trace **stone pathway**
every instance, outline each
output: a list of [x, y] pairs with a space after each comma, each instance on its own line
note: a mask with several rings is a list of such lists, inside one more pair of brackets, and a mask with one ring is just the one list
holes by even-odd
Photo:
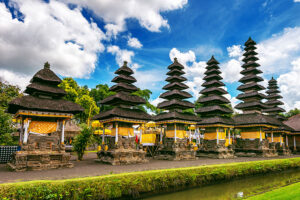
[[53, 180], [62, 179], [83, 177], [104, 175], [106, 174], [139, 171], [160, 169], [171, 168], [186, 167], [204, 165], [219, 164], [226, 163], [241, 162], [263, 160], [278, 159], [296, 157], [300, 157], [300, 155], [296, 155], [288, 157], [283, 156], [272, 158], [253, 158], [241, 157], [233, 159], [222, 159], [200, 158], [198, 160], [190, 161], [174, 161], [152, 160], [148, 163], [144, 164], [133, 165], [119, 166], [113, 166], [94, 162], [94, 159], [96, 159], [96, 153], [89, 153], [84, 156], [84, 160], [79, 162], [77, 161], [74, 155], [71, 159], [74, 164], [74, 168], [57, 169], [42, 171], [11, 172], [7, 169], [5, 164], [0, 164], [0, 183], [17, 182], [21, 181], [38, 180]]

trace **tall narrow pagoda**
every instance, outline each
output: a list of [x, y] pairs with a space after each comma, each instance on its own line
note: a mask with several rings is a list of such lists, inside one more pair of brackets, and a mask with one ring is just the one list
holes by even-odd
[[98, 120], [102, 123], [104, 127], [111, 127], [111, 134], [106, 136], [103, 131], [102, 140], [102, 149], [97, 153], [99, 161], [114, 165], [118, 165], [139, 163], [143, 163], [148, 161], [145, 157], [146, 153], [140, 148], [138, 149], [136, 144], [133, 125], [137, 124], [140, 125], [140, 131], [146, 122], [151, 120], [151, 116], [142, 110], [136, 108], [136, 106], [147, 103], [144, 99], [131, 93], [138, 91], [137, 87], [132, 84], [136, 82], [136, 79], [131, 75], [134, 73], [127, 65], [126, 60], [122, 66], [114, 73], [118, 75], [111, 81], [115, 83], [109, 90], [115, 92], [115, 94], [106, 98], [99, 103], [112, 106], [112, 109], [102, 112], [92, 118]]
[[218, 67], [219, 62], [212, 56], [210, 60], [207, 63], [207, 65], [204, 80], [206, 81], [201, 85], [205, 88], [199, 92], [201, 95], [198, 101], [202, 106], [196, 110], [196, 113], [200, 114], [201, 120], [197, 126], [202, 129], [205, 129], [204, 134], [204, 139], [202, 144], [197, 153], [198, 156], [205, 156], [219, 158], [233, 158], [234, 154], [231, 146], [232, 142], [231, 133], [230, 131], [234, 128], [234, 122], [230, 116], [234, 111], [227, 106], [230, 106], [230, 101], [222, 95], [227, 94], [227, 92], [222, 87], [226, 86], [221, 81], [223, 78], [220, 76], [221, 72], [219, 66]]
[[66, 94], [64, 90], [58, 87], [62, 80], [51, 70], [49, 64], [45, 63], [44, 68], [36, 73], [31, 80], [25, 91], [28, 95], [23, 96], [15, 99], [10, 102], [7, 111], [12, 114], [21, 121], [20, 138], [21, 151], [16, 152], [13, 157], [13, 159], [8, 165], [9, 168], [16, 171], [35, 170], [39, 170], [64, 167], [73, 167], [72, 163], [69, 162], [70, 154], [65, 153], [64, 137], [64, 129], [66, 121], [71, 119], [73, 115], [82, 112], [83, 108], [77, 104], [63, 99]]
[[245, 51], [243, 61], [245, 62], [242, 66], [243, 70], [240, 73], [244, 76], [238, 81], [242, 83], [237, 89], [242, 92], [236, 98], [242, 101], [235, 108], [243, 111], [243, 114], [236, 115], [234, 118], [235, 123], [235, 127], [241, 129], [240, 136], [241, 136], [237, 141], [235, 151], [237, 156], [249, 156], [253, 155], [262, 156], [275, 156], [276, 154], [274, 150], [269, 148], [268, 140], [266, 138], [265, 130], [272, 128], [276, 128], [281, 124], [278, 120], [272, 117], [268, 116], [262, 114], [262, 110], [268, 107], [260, 100], [265, 99], [265, 95], [260, 92], [266, 88], [258, 83], [264, 80], [258, 75], [262, 73], [262, 71], [258, 69], [260, 65], [256, 61], [258, 60], [256, 51], [256, 42], [249, 38], [245, 44]]
[[163, 87], [166, 92], [160, 95], [160, 97], [166, 100], [160, 103], [159, 103], [157, 107], [164, 110], [169, 111], [158, 114], [155, 118], [156, 124], [163, 126], [165, 131], [163, 138], [161, 138], [162, 144], [161, 144], [156, 159], [181, 160], [195, 159], [195, 152], [188, 143], [189, 136], [187, 130], [189, 125], [195, 125], [199, 119], [194, 115], [189, 113], [181, 112], [186, 109], [194, 108], [194, 106], [191, 102], [184, 100], [193, 96], [184, 90], [189, 88], [186, 84], [182, 83], [188, 79], [182, 76], [185, 72], [183, 70], [184, 66], [177, 61], [177, 58], [174, 58], [174, 62], [168, 66], [169, 72], [167, 72], [168, 78], [167, 76], [166, 80], [168, 84]]
[[[277, 86], [277, 82], [272, 76], [272, 78], [268, 83], [268, 85], [266, 93], [268, 94], [266, 98], [268, 100], [264, 103], [269, 107], [263, 111], [269, 114], [269, 115], [282, 121], [286, 118], [281, 115], [280, 114], [286, 111], [282, 108], [278, 106], [283, 105], [283, 102], [279, 100], [283, 97], [280, 94], [279, 87]], [[267, 132], [269, 137], [268, 138], [270, 144], [270, 148], [275, 148], [280, 155], [289, 155], [290, 153], [288, 146], [288, 134], [290, 134], [293, 129], [286, 125], [282, 123], [280, 127], [275, 129], [269, 129]]]

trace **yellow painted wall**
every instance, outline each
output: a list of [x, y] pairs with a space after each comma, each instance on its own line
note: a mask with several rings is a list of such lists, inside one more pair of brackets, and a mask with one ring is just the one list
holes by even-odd
[[[281, 136], [279, 137], [273, 137], [273, 142], [278, 143], [280, 143], [282, 141], [283, 143], [283, 140]], [[271, 143], [272, 142], [272, 138], [270, 137], [268, 137], [269, 142]]]
[[[217, 133], [215, 132], [211, 133], [204, 133], [204, 139], [207, 140], [213, 140], [217, 139]], [[226, 136], [226, 133], [224, 132], [219, 132], [219, 139], [221, 140], [225, 140]]]
[[[260, 137], [260, 133], [259, 131], [256, 131], [252, 132], [241, 132], [241, 138], [244, 139], [259, 139]], [[262, 139], [265, 139], [265, 134], [262, 130]]]
[[[131, 135], [129, 136], [134, 136], [134, 129], [129, 127], [118, 127], [118, 135], [125, 136]], [[112, 128], [111, 133], [110, 135], [115, 136], [116, 132], [116, 128]]]
[[156, 134], [143, 134], [142, 137], [142, 141], [141, 142], [142, 144], [147, 143], [155, 143], [156, 139]]
[[[185, 130], [176, 130], [176, 137], [179, 138], [184, 138], [188, 137], [188, 136]], [[166, 130], [166, 137], [169, 138], [174, 138], [175, 134], [175, 130]]]

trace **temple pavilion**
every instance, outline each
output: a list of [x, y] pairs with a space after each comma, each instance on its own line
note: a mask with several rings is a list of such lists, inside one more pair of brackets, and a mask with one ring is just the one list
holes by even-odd
[[[283, 97], [280, 94], [279, 87], [277, 86], [277, 82], [272, 76], [272, 78], [268, 83], [268, 85], [266, 93], [268, 94], [266, 98], [268, 100], [264, 103], [268, 106], [268, 108], [264, 110], [264, 112], [275, 118], [276, 118], [282, 122], [285, 118], [281, 115], [280, 114], [286, 111], [282, 108], [278, 106], [283, 105], [283, 102], [279, 100]], [[270, 148], [275, 148], [280, 155], [288, 155], [290, 154], [288, 146], [288, 134], [289, 134], [294, 130], [290, 127], [282, 123], [278, 128], [274, 129], [270, 129], [267, 131], [268, 135], [268, 139], [270, 144]]]
[[82, 112], [83, 108], [77, 104], [63, 99], [66, 94], [64, 90], [58, 87], [62, 80], [51, 70], [48, 62], [44, 64], [44, 68], [36, 73], [31, 80], [24, 93], [29, 94], [15, 99], [10, 102], [7, 111], [12, 114], [21, 122], [20, 134], [20, 142], [21, 150], [15, 153], [12, 160], [8, 165], [9, 168], [16, 171], [35, 170], [39, 170], [64, 167], [73, 167], [72, 163], [69, 162], [70, 154], [65, 153], [65, 141], [64, 130], [66, 122], [72, 118], [74, 114]]
[[197, 156], [205, 156], [217, 158], [233, 158], [234, 154], [231, 145], [232, 143], [231, 132], [234, 127], [234, 122], [230, 115], [234, 112], [231, 108], [230, 101], [222, 95], [229, 93], [222, 88], [226, 85], [220, 80], [224, 79], [220, 76], [221, 72], [219, 66], [218, 67], [219, 62], [212, 56], [210, 60], [207, 63], [206, 72], [203, 74], [207, 75], [203, 78], [206, 81], [201, 85], [205, 88], [200, 91], [200, 97], [197, 102], [201, 104], [201, 107], [196, 110], [196, 113], [200, 115], [201, 121], [197, 125], [200, 129], [204, 129], [204, 139], [201, 146], [197, 152]]
[[177, 58], [174, 58], [174, 62], [168, 66], [169, 71], [167, 73], [168, 77], [165, 80], [169, 83], [162, 88], [167, 91], [160, 95], [160, 99], [161, 98], [166, 100], [160, 103], [159, 103], [157, 107], [168, 111], [158, 114], [155, 118], [156, 124], [164, 127], [164, 131], [161, 135], [162, 142], [161, 143], [157, 154], [155, 157], [156, 159], [179, 160], [195, 159], [195, 152], [192, 147], [191, 143], [189, 143], [189, 136], [190, 132], [186, 130], [188, 130], [189, 125], [195, 125], [199, 121], [198, 117], [193, 114], [183, 112], [183, 110], [194, 108], [194, 104], [188, 101], [184, 100], [185, 99], [192, 97], [188, 92], [184, 91], [184, 90], [189, 88], [186, 84], [182, 83], [188, 79], [182, 76], [185, 72], [183, 70], [184, 66], [178, 62]]
[[277, 155], [275, 149], [269, 149], [269, 144], [266, 138], [265, 130], [273, 128], [278, 128], [281, 123], [275, 118], [268, 116], [262, 114], [262, 110], [268, 108], [261, 100], [267, 97], [260, 92], [266, 88], [258, 83], [264, 80], [259, 76], [262, 72], [259, 68], [260, 65], [256, 62], [258, 60], [256, 51], [256, 42], [249, 38], [245, 44], [245, 51], [243, 60], [244, 64], [242, 66], [243, 69], [240, 73], [244, 76], [238, 81], [242, 83], [237, 89], [242, 92], [236, 98], [242, 101], [235, 108], [243, 111], [243, 114], [234, 115], [235, 127], [236, 128], [240, 129], [240, 137], [237, 141], [235, 148], [236, 155], [241, 156], [264, 156], [268, 157]]
[[115, 83], [109, 90], [115, 92], [115, 94], [106, 98], [99, 103], [112, 106], [112, 109], [102, 112], [92, 118], [98, 121], [104, 125], [103, 131], [107, 128], [111, 129], [110, 135], [105, 135], [104, 131], [102, 135], [102, 146], [100, 150], [97, 154], [98, 156], [98, 161], [115, 165], [142, 163], [149, 161], [145, 158], [146, 152], [142, 150], [141, 146], [136, 143], [136, 135], [134, 135], [134, 130], [133, 125], [139, 125], [139, 130], [142, 132], [144, 124], [151, 120], [151, 116], [142, 110], [136, 108], [136, 106], [147, 103], [144, 99], [131, 93], [138, 91], [137, 87], [132, 84], [137, 81], [132, 75], [134, 72], [127, 66], [127, 62], [125, 61], [122, 67], [115, 71], [116, 77], [111, 81]]
[[299, 152], [300, 150], [300, 114], [298, 114], [291, 117], [285, 121], [283, 123], [288, 126], [292, 128], [293, 129], [289, 135], [288, 134], [288, 138], [287, 143], [290, 144], [289, 146], [294, 148], [292, 148], [294, 152]]

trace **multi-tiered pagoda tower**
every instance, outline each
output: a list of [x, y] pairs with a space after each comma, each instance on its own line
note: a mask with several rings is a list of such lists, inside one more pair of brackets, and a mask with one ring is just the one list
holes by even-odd
[[70, 157], [69, 153], [65, 153], [64, 137], [64, 129], [66, 121], [71, 119], [73, 115], [82, 112], [83, 108], [77, 104], [63, 99], [66, 94], [64, 90], [58, 87], [62, 80], [51, 70], [49, 64], [45, 63], [44, 68], [35, 74], [24, 92], [29, 94], [12, 100], [9, 104], [8, 112], [15, 115], [14, 117], [21, 121], [20, 136], [20, 140], [21, 150], [14, 154], [13, 159], [8, 165], [12, 170], [18, 171], [50, 169], [64, 167], [71, 167], [74, 165], [69, 162]]
[[[280, 94], [279, 87], [277, 86], [277, 82], [272, 76], [272, 78], [268, 83], [268, 90], [265, 92], [268, 94], [266, 98], [268, 100], [264, 103], [269, 107], [263, 111], [269, 114], [269, 115], [282, 121], [286, 118], [279, 114], [285, 112], [285, 110], [279, 106], [285, 104], [279, 100], [283, 97]], [[293, 129], [286, 125], [282, 123], [280, 127], [275, 129], [271, 129], [267, 131], [269, 137], [268, 138], [270, 144], [270, 148], [275, 148], [280, 155], [289, 155], [290, 153], [288, 146], [288, 135], [286, 134], [290, 134]]]
[[188, 89], [187, 85], [182, 82], [188, 80], [182, 76], [185, 72], [183, 70], [184, 66], [177, 61], [177, 58], [174, 58], [174, 62], [168, 66], [169, 71], [167, 74], [169, 77], [165, 80], [169, 83], [162, 88], [168, 91], [160, 95], [160, 97], [166, 100], [158, 104], [158, 108], [169, 111], [158, 114], [155, 118], [157, 124], [165, 127], [165, 132], [164, 137], [157, 156], [155, 157], [158, 159], [181, 160], [190, 159], [195, 159], [195, 153], [187, 143], [187, 139], [190, 135], [187, 135], [187, 129], [189, 125], [195, 125], [199, 119], [195, 115], [188, 113], [181, 112], [186, 109], [194, 108], [194, 105], [185, 99], [192, 97], [188, 92], [183, 90]]
[[136, 106], [147, 103], [144, 99], [131, 93], [138, 91], [137, 87], [132, 84], [137, 80], [131, 75], [134, 73], [127, 65], [126, 60], [122, 66], [114, 73], [118, 75], [111, 81], [117, 83], [110, 88], [109, 90], [117, 93], [106, 98], [99, 103], [106, 105], [111, 105], [113, 108], [107, 111], [101, 113], [93, 117], [93, 119], [98, 120], [102, 123], [105, 131], [105, 127], [110, 127], [112, 135], [105, 135], [103, 131], [102, 140], [103, 145], [101, 149], [98, 153], [98, 157], [99, 161], [109, 163], [113, 165], [143, 163], [148, 161], [145, 157], [146, 153], [141, 149], [143, 148], [138, 149], [136, 144], [133, 125], [138, 124], [140, 125], [140, 129], [142, 132], [142, 127], [146, 122], [151, 120], [151, 116], [141, 110], [136, 108]]
[[238, 81], [242, 83], [238, 88], [242, 93], [237, 96], [237, 99], [241, 100], [242, 102], [238, 104], [235, 108], [243, 111], [243, 114], [236, 115], [234, 118], [236, 124], [235, 128], [240, 128], [241, 132], [240, 133], [241, 138], [237, 140], [237, 144], [235, 150], [237, 155], [245, 155], [249, 156], [251, 155], [270, 156], [275, 155], [273, 151], [269, 149], [269, 145], [265, 133], [265, 129], [273, 128], [277, 128], [280, 123], [277, 119], [262, 114], [262, 110], [268, 107], [260, 100], [265, 99], [265, 95], [260, 92], [266, 88], [258, 83], [264, 80], [258, 75], [263, 72], [257, 68], [260, 66], [256, 61], [258, 60], [256, 51], [256, 42], [249, 38], [245, 44], [245, 50], [242, 68], [245, 68], [240, 73], [244, 76]]
[[202, 129], [205, 129], [204, 134], [204, 139], [202, 145], [197, 152], [197, 156], [206, 156], [220, 158], [233, 158], [234, 156], [233, 152], [231, 148], [232, 141], [230, 129], [234, 128], [234, 122], [229, 115], [234, 112], [229, 107], [231, 102], [226, 98], [223, 95], [228, 93], [222, 87], [226, 86], [220, 81], [223, 79], [220, 75], [221, 73], [218, 66], [219, 62], [212, 56], [210, 60], [207, 63], [207, 65], [204, 80], [206, 81], [201, 85], [205, 88], [199, 92], [201, 95], [198, 101], [202, 106], [196, 110], [196, 113], [200, 114], [201, 118], [201, 122], [199, 122], [197, 126]]

